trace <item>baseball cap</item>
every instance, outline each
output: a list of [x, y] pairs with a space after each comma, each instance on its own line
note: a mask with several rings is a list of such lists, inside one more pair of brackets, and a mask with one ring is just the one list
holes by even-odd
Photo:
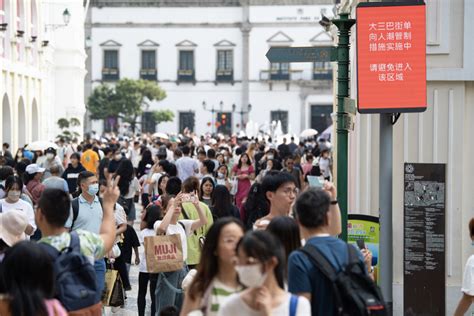
[[0, 237], [7, 245], [11, 247], [16, 243], [27, 238], [24, 232], [28, 224], [27, 216], [21, 211], [17, 210], [12, 210], [5, 213], [0, 213]]
[[40, 167], [36, 164], [31, 164], [27, 166], [25, 171], [29, 174], [34, 174], [40, 172], [44, 172], [45, 170], [45, 168], [42, 168]]

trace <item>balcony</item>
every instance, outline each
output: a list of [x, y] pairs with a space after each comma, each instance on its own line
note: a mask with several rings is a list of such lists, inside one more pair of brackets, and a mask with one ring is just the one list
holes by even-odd
[[216, 72], [216, 82], [232, 82], [234, 81], [233, 74], [233, 70], [231, 69], [217, 69]]
[[115, 68], [103, 68], [102, 71], [102, 80], [105, 81], [115, 81], [119, 80], [119, 69]]
[[333, 78], [333, 71], [330, 69], [314, 69], [313, 72], [313, 80], [332, 80]]
[[177, 79], [178, 83], [181, 82], [189, 82], [194, 83], [195, 81], [195, 73], [194, 69], [179, 69], [177, 73]]
[[157, 70], [155, 69], [140, 69], [140, 78], [144, 80], [156, 81], [157, 79]]

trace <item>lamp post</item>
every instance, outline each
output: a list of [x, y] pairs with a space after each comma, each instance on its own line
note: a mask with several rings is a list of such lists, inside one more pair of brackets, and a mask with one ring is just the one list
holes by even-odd
[[[208, 109], [205, 101], [203, 101], [202, 104], [203, 109], [206, 111], [211, 112], [212, 115], [211, 120], [211, 132], [213, 135], [214, 131], [215, 114], [217, 111], [214, 106], [213, 104], [211, 108], [212, 109]], [[223, 109], [223, 103], [222, 99], [219, 103], [219, 109], [222, 113]]]
[[236, 112], [236, 105], [234, 103], [232, 106], [232, 112], [235, 112], [239, 114], [240, 114], [241, 118], [241, 129], [243, 129], [244, 125], [244, 115], [250, 113], [252, 108], [252, 105], [250, 104], [248, 104], [247, 109], [248, 110], [244, 111], [242, 106], [241, 110]]
[[56, 30], [58, 28], [64, 27], [68, 26], [69, 23], [71, 18], [71, 15], [68, 9], [66, 8], [63, 12], [62, 16], [63, 18], [63, 24], [46, 24], [45, 26], [45, 30], [46, 32], [48, 27], [52, 29], [52, 30]]

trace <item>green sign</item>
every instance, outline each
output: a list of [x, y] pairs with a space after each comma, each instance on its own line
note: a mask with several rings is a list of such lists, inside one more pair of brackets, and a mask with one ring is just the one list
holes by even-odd
[[378, 275], [380, 270], [379, 257], [379, 241], [380, 231], [379, 218], [372, 216], [356, 214], [348, 214], [348, 243], [354, 244], [358, 249], [357, 240], [364, 240], [365, 246], [369, 249], [372, 254], [372, 265], [374, 269], [374, 278], [377, 283], [380, 279]]
[[336, 56], [336, 48], [332, 46], [321, 46], [317, 47], [271, 47], [267, 53], [266, 56], [269, 61], [275, 63], [305, 62], [325, 62], [334, 61]]

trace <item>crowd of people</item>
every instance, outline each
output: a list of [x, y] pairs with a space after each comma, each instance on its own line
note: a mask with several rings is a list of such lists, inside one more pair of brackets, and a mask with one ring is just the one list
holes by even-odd
[[[311, 248], [324, 257], [336, 271], [342, 271], [351, 259], [351, 251], [345, 242], [337, 238], [342, 229], [336, 189], [332, 183], [331, 145], [327, 140], [310, 139], [296, 144], [293, 138], [276, 146], [271, 139], [253, 139], [218, 136], [187, 136], [170, 140], [141, 135], [134, 138], [87, 139], [82, 142], [58, 140], [56, 146], [32, 152], [25, 147], [12, 154], [4, 143], [0, 165], [0, 315], [99, 315], [103, 313], [102, 300], [107, 269], [117, 270], [125, 292], [131, 289], [129, 270], [132, 264], [139, 265], [138, 300], [138, 315], [145, 315], [147, 293], [150, 297], [152, 315], [333, 315], [342, 304], [333, 291], [333, 282], [322, 273], [310, 255]], [[159, 235], [178, 235], [181, 241], [183, 260], [182, 269], [154, 274], [148, 267], [145, 239]], [[67, 296], [81, 285], [72, 281], [73, 277], [58, 277], [58, 269], [67, 269], [65, 262], [82, 266], [81, 272], [91, 279], [90, 284], [82, 284], [81, 297]], [[363, 278], [371, 279], [371, 252], [361, 248], [355, 259]], [[74, 261], [63, 253], [77, 253]], [[132, 226], [139, 221], [139, 229]]]

